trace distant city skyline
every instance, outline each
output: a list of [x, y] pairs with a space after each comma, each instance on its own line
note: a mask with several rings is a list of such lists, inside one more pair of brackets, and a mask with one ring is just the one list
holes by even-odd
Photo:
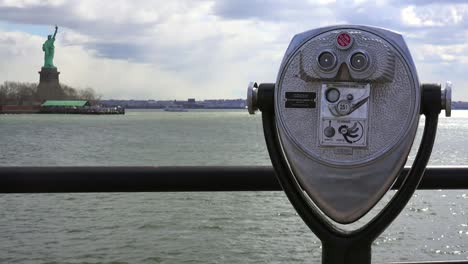
[[245, 99], [222, 99], [200, 100], [194, 100], [194, 98], [189, 98], [185, 100], [100, 100], [99, 103], [103, 105], [113, 107], [118, 106], [126, 108], [135, 108], [139, 109], [152, 108], [164, 108], [173, 105], [180, 105], [185, 108], [200, 109], [245, 109], [247, 104]]
[[293, 35], [317, 27], [338, 24], [363, 24], [384, 27], [401, 32], [405, 38], [415, 61], [421, 82], [431, 82], [444, 83], [447, 79], [454, 83], [453, 100], [468, 101], [468, 34], [468, 2], [435, 0], [429, 1], [346, 0], [288, 1], [258, 0], [249, 1], [219, 0], [132, 1], [50, 0], [0, 0], [0, 84], [4, 81], [37, 82], [40, 68], [43, 61], [43, 53], [40, 48], [46, 36], [54, 32], [54, 25], [58, 24], [60, 32], [57, 37], [54, 64], [59, 68], [61, 82], [80, 88], [91, 87], [105, 99], [177, 99], [182, 100], [187, 98], [210, 99], [224, 98], [228, 99], [245, 98], [246, 88], [249, 81], [274, 82], [283, 55]]

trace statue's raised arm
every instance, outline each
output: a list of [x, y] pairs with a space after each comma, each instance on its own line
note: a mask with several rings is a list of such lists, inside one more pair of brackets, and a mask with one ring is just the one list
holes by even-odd
[[59, 26], [55, 25], [55, 31], [53, 37], [54, 41], [57, 33], [58, 27]]

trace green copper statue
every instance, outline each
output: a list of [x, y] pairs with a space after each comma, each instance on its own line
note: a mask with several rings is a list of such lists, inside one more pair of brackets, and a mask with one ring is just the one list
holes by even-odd
[[55, 31], [53, 37], [52, 35], [48, 35], [48, 38], [44, 43], [42, 47], [42, 51], [43, 50], [45, 54], [44, 59], [44, 68], [55, 68], [54, 64], [53, 66], [54, 51], [55, 47], [54, 48], [54, 43], [58, 28], [59, 27], [55, 26]]

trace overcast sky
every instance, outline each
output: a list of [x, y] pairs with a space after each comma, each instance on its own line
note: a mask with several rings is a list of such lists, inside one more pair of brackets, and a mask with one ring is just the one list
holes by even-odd
[[61, 82], [81, 88], [92, 87], [105, 98], [140, 99], [185, 99], [189, 97], [200, 99], [225, 98], [245, 98], [246, 88], [249, 81], [274, 82], [284, 52], [294, 34], [317, 27], [338, 24], [364, 24], [388, 28], [403, 33], [414, 57], [421, 82], [443, 82], [452, 80], [454, 87], [454, 100], [468, 100], [468, 1], [416, 0], [411, 1], [319, 0], [315, 1], [259, 0], [222, 0], [216, 1], [170, 0], [119, 0], [105, 1], [83, 0], [0, 0], [0, 82], [9, 81], [37, 82], [43, 61], [42, 45], [47, 35], [52, 33], [55, 23], [59, 26], [54, 64], [59, 68]]

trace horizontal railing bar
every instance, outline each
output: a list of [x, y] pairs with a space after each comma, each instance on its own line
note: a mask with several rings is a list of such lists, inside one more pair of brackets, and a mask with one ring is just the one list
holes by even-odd
[[[213, 191], [278, 191], [282, 189], [276, 179], [272, 167], [262, 166], [243, 166], [239, 167], [225, 166], [180, 166], [178, 167], [0, 167], [0, 193], [63, 193], [86, 192], [162, 192]], [[429, 167], [426, 172], [418, 189], [468, 189], [468, 167]], [[393, 188], [398, 189], [401, 180], [395, 183]], [[407, 167], [401, 173], [407, 173]]]
[[466, 260], [461, 260], [459, 261], [425, 261], [407, 262], [394, 262], [388, 264], [468, 264], [468, 261]]

